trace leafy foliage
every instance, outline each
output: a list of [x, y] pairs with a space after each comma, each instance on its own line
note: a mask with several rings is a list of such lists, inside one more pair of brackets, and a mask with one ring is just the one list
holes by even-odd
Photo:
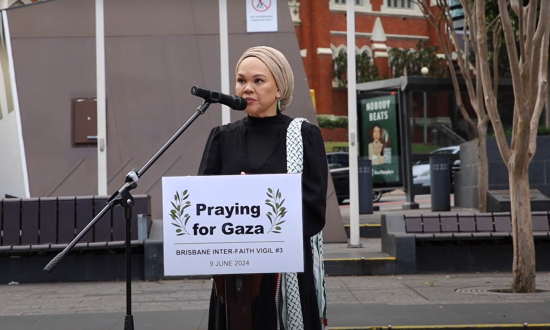
[[319, 127], [324, 128], [347, 128], [348, 126], [348, 119], [346, 116], [324, 115], [318, 115], [317, 117], [319, 125]]
[[427, 41], [420, 40], [417, 44], [417, 50], [415, 51], [404, 50], [396, 48], [393, 48], [388, 51], [390, 58], [390, 65], [392, 68], [393, 77], [421, 75], [421, 71], [422, 67], [428, 67], [431, 76], [447, 77], [449, 75], [445, 59], [437, 57], [438, 47], [436, 46], [429, 46]]
[[[364, 52], [360, 54], [356, 54], [356, 82], [359, 83], [367, 82], [377, 80], [379, 79], [379, 74], [378, 67], [374, 65], [371, 58], [368, 53]], [[334, 71], [334, 77], [339, 87], [347, 87], [347, 53], [345, 49], [341, 49], [334, 61], [335, 70]]]
[[275, 190], [271, 188], [268, 188], [267, 195], [270, 199], [266, 199], [265, 204], [271, 208], [273, 212], [268, 212], [267, 216], [271, 224], [271, 228], [267, 232], [267, 233], [271, 232], [276, 233], [281, 233], [281, 225], [287, 220], [283, 220], [283, 219], [287, 212], [287, 209], [283, 205], [286, 199], [282, 199], [282, 195], [278, 188], [275, 192]]
[[186, 190], [181, 193], [177, 192], [174, 196], [174, 201], [171, 203], [173, 207], [169, 214], [174, 222], [170, 223], [177, 228], [176, 229], [177, 236], [188, 235], [189, 233], [186, 229], [186, 225], [190, 218], [190, 215], [185, 213], [185, 209], [191, 206], [191, 202], [186, 200], [189, 198], [188, 190]]

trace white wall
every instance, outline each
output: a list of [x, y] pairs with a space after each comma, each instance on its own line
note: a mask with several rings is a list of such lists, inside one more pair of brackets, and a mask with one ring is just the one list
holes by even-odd
[[[21, 197], [27, 197], [23, 171], [22, 157], [16, 119], [14, 111], [8, 115], [2, 104], [2, 120], [0, 120], [0, 198], [4, 198], [5, 194]], [[1, 91], [2, 103], [5, 103], [5, 99]]]
[[[30, 197], [26, 177], [26, 165], [24, 159], [23, 143], [20, 130], [20, 122], [18, 105], [15, 88], [11, 88], [14, 84], [13, 76], [10, 72], [13, 68], [9, 54], [11, 49], [9, 42], [9, 31], [5, 30], [6, 24], [1, 24], [0, 27], [0, 198], [4, 198], [6, 194], [19, 197]], [[4, 22], [5, 16], [0, 18]]]

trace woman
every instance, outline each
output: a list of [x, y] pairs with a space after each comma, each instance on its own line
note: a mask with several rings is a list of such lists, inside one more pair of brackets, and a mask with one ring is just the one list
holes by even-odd
[[[229, 124], [212, 129], [205, 148], [198, 175], [223, 175], [287, 173], [286, 134], [292, 119], [282, 113], [291, 103], [294, 86], [294, 79], [291, 67], [282, 53], [270, 47], [261, 46], [247, 49], [236, 64], [236, 94], [247, 99], [246, 118]], [[303, 141], [303, 169], [302, 180], [304, 272], [296, 274], [298, 286], [295, 292], [300, 301], [302, 325], [289, 324], [279, 300], [279, 295], [289, 291], [284, 280], [281, 285], [281, 278], [287, 278], [280, 274], [262, 274], [259, 293], [251, 307], [253, 328], [263, 330], [290, 329], [318, 330], [326, 320], [326, 315], [320, 314], [318, 302], [317, 293], [321, 291], [317, 288], [322, 280], [315, 280], [311, 238], [321, 232], [325, 223], [326, 197], [328, 171], [324, 145], [319, 128], [305, 121], [300, 128]], [[216, 290], [216, 281], [214, 281], [209, 316], [209, 330], [218, 330], [225, 329], [225, 305]]]
[[373, 142], [369, 143], [368, 148], [369, 159], [371, 159], [373, 165], [382, 165], [384, 162], [383, 152], [384, 144], [380, 141], [382, 133], [382, 128], [379, 124], [374, 124], [372, 130], [373, 138]]

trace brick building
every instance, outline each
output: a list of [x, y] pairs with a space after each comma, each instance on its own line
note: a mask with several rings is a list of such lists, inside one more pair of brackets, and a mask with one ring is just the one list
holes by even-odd
[[[334, 71], [334, 60], [341, 48], [347, 50], [346, 0], [288, 0], [293, 19], [309, 85], [315, 92], [315, 101], [317, 114], [347, 115], [347, 89], [338, 87], [333, 79]], [[367, 52], [377, 67], [381, 77], [392, 78], [388, 50], [392, 48], [415, 49], [419, 41], [428, 41], [429, 45], [441, 46], [436, 31], [424, 16], [420, 8], [411, 0], [355, 0], [356, 54]], [[449, 95], [434, 95], [428, 106], [432, 123], [448, 121], [450, 100]], [[418, 95], [413, 117], [422, 109], [422, 96]]]
[[[341, 49], [347, 50], [346, 0], [288, 0], [289, 5], [302, 55], [305, 69], [310, 88], [315, 91], [315, 101], [317, 113], [347, 116], [347, 89], [338, 87], [334, 79], [335, 59]], [[411, 0], [347, 0], [355, 2], [355, 14], [356, 54], [367, 53], [377, 67], [381, 77], [393, 78], [388, 50], [395, 48], [415, 50], [419, 41], [427, 41], [429, 46], [439, 46], [439, 56], [443, 56], [437, 31], [424, 16], [419, 6]], [[468, 132], [465, 123], [458, 112], [454, 98], [454, 92], [435, 93], [429, 94], [427, 105], [428, 118], [427, 125], [444, 124], [467, 139]], [[424, 103], [422, 93], [413, 93], [410, 110], [411, 124], [411, 137], [415, 142], [424, 143], [422, 131]], [[345, 132], [340, 132], [339, 136], [345, 139], [325, 136], [326, 141], [342, 141], [347, 139]], [[466, 97], [462, 101], [470, 108]], [[469, 109], [470, 115], [474, 116], [473, 110]], [[432, 143], [430, 136], [427, 142]]]
[[[345, 115], [347, 111], [347, 90], [336, 87], [333, 80], [334, 65], [333, 60], [337, 55], [340, 49], [347, 49], [346, 42], [346, 0], [288, 0], [291, 10], [308, 80], [311, 88], [315, 91], [316, 105], [318, 114], [330, 114]], [[431, 45], [438, 45], [439, 41], [436, 31], [424, 17], [419, 7], [411, 0], [348, 0], [355, 1], [356, 24], [356, 54], [367, 52], [378, 68], [381, 76], [391, 77], [387, 50], [391, 48], [415, 49], [419, 40], [428, 40]]]

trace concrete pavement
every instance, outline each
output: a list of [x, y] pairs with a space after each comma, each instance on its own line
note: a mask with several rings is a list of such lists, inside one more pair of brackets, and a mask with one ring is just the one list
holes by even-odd
[[[511, 294], [488, 291], [507, 289], [511, 281], [511, 274], [493, 273], [489, 274], [434, 274], [399, 276], [341, 277], [327, 277], [330, 329], [366, 329], [373, 327], [409, 328], [414, 325], [433, 329], [442, 327], [486, 324], [501, 325], [538, 324], [537, 329], [550, 328], [550, 290], [550, 273], [537, 273], [538, 289], [546, 291], [532, 294]], [[90, 283], [71, 283], [0, 285], [0, 330], [53, 330], [122, 329], [126, 309], [125, 282], [94, 282]], [[135, 329], [168, 329], [191, 330], [207, 328], [207, 312], [211, 280], [168, 280], [155, 282], [134, 282], [132, 290], [132, 305]]]
[[[513, 294], [502, 292], [508, 289], [513, 277], [511, 273], [429, 274], [375, 276], [327, 277], [329, 316], [330, 329], [477, 329], [550, 329], [550, 274], [539, 272], [537, 276], [537, 288], [541, 291], [533, 294]], [[0, 283], [0, 330], [92, 330], [124, 329], [124, 320], [126, 312], [126, 291], [125, 282], [88, 282], [84, 283], [15, 284]], [[211, 285], [211, 279], [175, 279], [151, 282], [137, 281], [132, 283], [132, 311], [135, 329], [190, 330], [207, 329], [208, 303]], [[381, 254], [380, 238], [362, 239], [363, 249], [349, 249], [346, 244], [325, 244], [325, 257], [341, 258], [363, 256], [369, 254]], [[422, 210], [404, 211], [397, 205], [383, 212], [429, 212], [429, 207], [421, 206]], [[365, 223], [375, 223], [381, 212], [361, 216]], [[341, 207], [345, 221], [346, 207]]]

